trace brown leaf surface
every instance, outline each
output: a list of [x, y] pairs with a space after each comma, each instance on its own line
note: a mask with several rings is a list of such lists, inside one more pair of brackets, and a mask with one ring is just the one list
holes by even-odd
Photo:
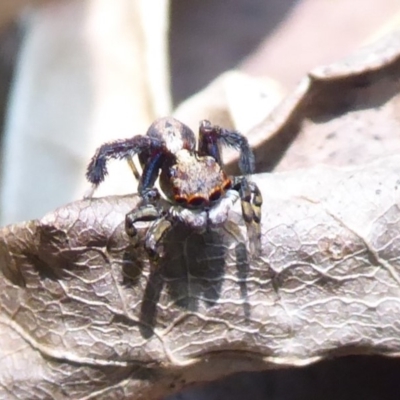
[[400, 150], [399, 120], [400, 64], [400, 31], [395, 31], [374, 43], [362, 48], [346, 59], [339, 62], [312, 70], [278, 108], [261, 123], [248, 133], [254, 143], [259, 143], [256, 151], [257, 171], [275, 170], [280, 171], [306, 167], [321, 163], [332, 165], [358, 165], [384, 156], [398, 154]]
[[[89, 399], [157, 398], [191, 384], [219, 378], [233, 372], [267, 369], [277, 365], [305, 365], [330, 355], [368, 353], [397, 355], [400, 347], [397, 319], [400, 311], [400, 285], [398, 245], [400, 235], [399, 212], [400, 159], [392, 156], [364, 166], [341, 169], [324, 167], [253, 177], [263, 191], [262, 253], [258, 258], [247, 251], [246, 234], [237, 205], [225, 227], [202, 236], [179, 227], [166, 239], [168, 256], [161, 265], [149, 265], [141, 247], [129, 242], [124, 232], [124, 215], [138, 202], [134, 196], [114, 197], [75, 202], [61, 208], [39, 220], [2, 228], [0, 253], [3, 275], [0, 294], [3, 349], [11, 349], [3, 360], [0, 397], [12, 391], [14, 397], [22, 399], [70, 398]], [[25, 368], [32, 363], [36, 368]]]

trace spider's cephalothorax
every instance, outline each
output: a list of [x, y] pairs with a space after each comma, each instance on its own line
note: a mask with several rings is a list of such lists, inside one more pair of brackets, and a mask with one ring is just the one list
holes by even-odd
[[[239, 166], [244, 176], [254, 172], [254, 157], [246, 138], [237, 132], [224, 129], [205, 120], [200, 123], [198, 146], [193, 131], [187, 126], [172, 117], [157, 119], [149, 128], [146, 135], [139, 135], [132, 138], [103, 144], [96, 152], [88, 166], [86, 177], [96, 188], [104, 179], [107, 174], [106, 164], [109, 159], [127, 159], [139, 181], [138, 191], [142, 199], [142, 205], [126, 215], [126, 231], [131, 237], [137, 234], [134, 224], [139, 221], [155, 221], [146, 234], [145, 247], [152, 256], [160, 255], [159, 245], [166, 232], [172, 227], [174, 220], [178, 220], [194, 228], [202, 228], [218, 225], [225, 221], [230, 208], [240, 195], [243, 216], [247, 224], [255, 224], [259, 230], [262, 198], [258, 187], [245, 177], [228, 177], [222, 167], [220, 148], [221, 144], [240, 150]], [[160, 187], [171, 206], [161, 206], [159, 193], [153, 185], [160, 176]], [[132, 157], [137, 154], [143, 169], [140, 176], [132, 162]]]

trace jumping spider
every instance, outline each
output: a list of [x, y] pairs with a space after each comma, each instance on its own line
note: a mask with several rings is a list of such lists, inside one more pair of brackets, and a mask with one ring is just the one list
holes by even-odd
[[[227, 218], [229, 210], [239, 197], [241, 198], [242, 214], [248, 228], [252, 225], [256, 227], [256, 239], [259, 240], [262, 197], [260, 191], [256, 185], [245, 176], [254, 172], [254, 156], [245, 137], [236, 131], [232, 131], [213, 125], [207, 119], [200, 122], [198, 144], [192, 129], [172, 117], [157, 119], [149, 128], [146, 135], [138, 135], [131, 138], [103, 144], [96, 152], [88, 166], [86, 176], [95, 189], [107, 176], [107, 162], [111, 159], [127, 159], [134, 173], [139, 181], [138, 192], [142, 199], [140, 206], [126, 215], [126, 233], [133, 238], [138, 234], [134, 224], [139, 221], [154, 221], [146, 234], [144, 246], [151, 257], [163, 256], [164, 252], [160, 245], [164, 236], [172, 227], [174, 221], [179, 221], [195, 229], [201, 229], [222, 224]], [[244, 176], [240, 177], [228, 177], [224, 171], [220, 151], [221, 144], [240, 151], [239, 167]], [[140, 176], [132, 161], [132, 157], [137, 154], [143, 170]], [[154, 186], [160, 174], [160, 187], [167, 200], [163, 202], [158, 191]]]

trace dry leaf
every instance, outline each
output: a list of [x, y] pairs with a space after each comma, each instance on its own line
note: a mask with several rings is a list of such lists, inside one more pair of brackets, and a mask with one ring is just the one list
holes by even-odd
[[296, 90], [287, 97], [277, 109], [260, 124], [249, 132], [249, 136], [259, 144], [256, 153], [257, 167], [258, 171], [279, 170], [279, 171], [311, 166], [320, 163], [335, 165], [356, 165], [371, 161], [382, 156], [398, 154], [400, 150], [399, 120], [398, 113], [399, 91], [400, 31], [395, 31], [376, 42], [361, 49], [347, 59], [328, 66], [315, 68], [302, 80]]
[[[262, 252], [259, 258], [247, 251], [246, 236], [238, 204], [225, 227], [202, 236], [180, 226], [166, 238], [167, 256], [164, 262], [150, 266], [139, 242], [130, 244], [124, 232], [124, 215], [138, 202], [136, 197], [113, 197], [76, 202], [59, 209], [40, 220], [4, 228], [0, 233], [3, 278], [1, 284], [2, 323], [12, 334], [12, 343], [29, 344], [8, 357], [26, 357], [28, 363], [34, 358], [42, 370], [39, 377], [35, 369], [26, 372], [20, 382], [10, 377], [16, 396], [42, 399], [44, 391], [51, 393], [62, 390], [61, 398], [91, 398], [90, 393], [97, 393], [95, 398], [156, 398], [192, 384], [219, 378], [234, 372], [267, 369], [277, 365], [305, 365], [327, 356], [360, 353], [397, 355], [400, 349], [397, 328], [400, 292], [399, 257], [396, 244], [400, 233], [399, 217], [400, 159], [394, 156], [360, 167], [341, 169], [324, 167], [254, 177], [264, 196], [262, 227]], [[1, 367], [4, 376], [13, 376], [13, 364]]]

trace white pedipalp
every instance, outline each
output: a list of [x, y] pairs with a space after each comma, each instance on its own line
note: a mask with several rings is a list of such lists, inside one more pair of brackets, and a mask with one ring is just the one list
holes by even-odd
[[208, 218], [212, 226], [217, 226], [223, 224], [227, 220], [229, 212], [233, 206], [239, 198], [239, 193], [235, 190], [228, 190], [220, 201], [220, 202], [210, 209], [208, 214]]
[[227, 220], [229, 213], [233, 206], [239, 198], [239, 193], [235, 190], [228, 190], [220, 201], [208, 210], [201, 210], [189, 209], [175, 205], [170, 207], [169, 214], [181, 222], [195, 229], [202, 229], [208, 226], [213, 227], [221, 225]]

